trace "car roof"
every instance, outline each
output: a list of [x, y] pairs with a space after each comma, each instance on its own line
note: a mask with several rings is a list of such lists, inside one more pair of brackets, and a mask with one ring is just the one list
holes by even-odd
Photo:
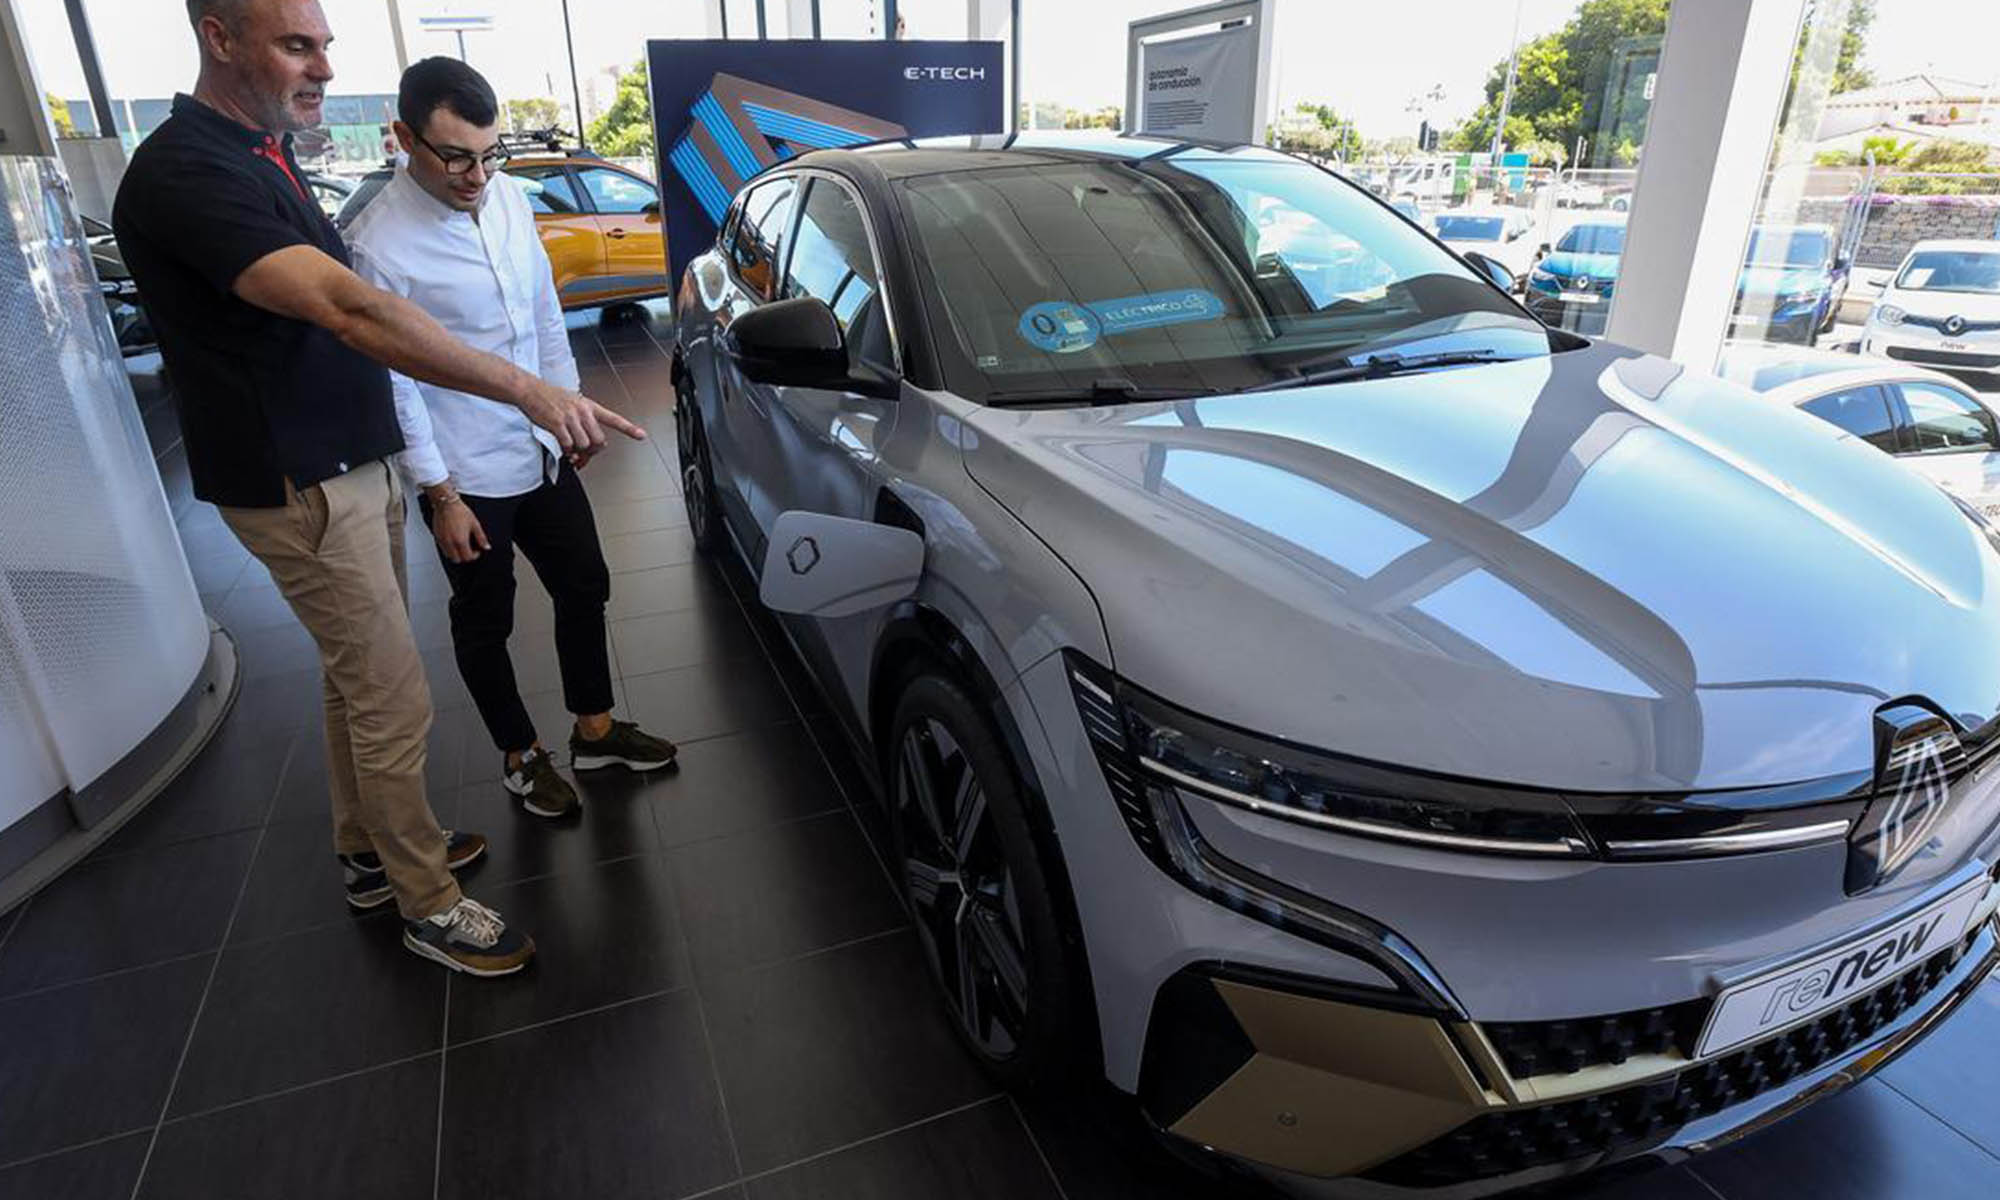
[[1911, 248], [1910, 255], [1926, 251], [1979, 252], [1991, 254], [2000, 252], [2000, 241], [1988, 239], [1927, 239], [1918, 242]]
[[1897, 381], [1922, 381], [1942, 383], [1963, 391], [1968, 390], [1947, 375], [1912, 364], [1828, 350], [1773, 346], [1761, 343], [1741, 342], [1725, 344], [1714, 374], [1784, 402], [1797, 403], [1822, 393], [1830, 386], [1852, 386]]
[[1605, 213], [1603, 214], [1594, 214], [1589, 217], [1576, 221], [1567, 228], [1608, 227], [1625, 227], [1629, 219], [1628, 214], [1620, 213]]
[[1086, 161], [1105, 162], [1173, 158], [1183, 161], [1262, 161], [1314, 166], [1301, 159], [1259, 146], [1105, 131], [1025, 131], [1009, 135], [977, 135], [882, 141], [849, 148], [813, 150], [781, 165], [840, 167], [860, 162], [891, 179], [1003, 166]]

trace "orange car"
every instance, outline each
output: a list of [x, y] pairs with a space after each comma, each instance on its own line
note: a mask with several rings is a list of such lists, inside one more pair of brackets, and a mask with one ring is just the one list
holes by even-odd
[[[658, 191], [654, 183], [637, 173], [587, 154], [540, 150], [518, 152], [505, 168], [506, 173], [528, 181], [530, 201], [564, 309], [578, 309], [663, 295], [667, 293], [665, 243]], [[343, 230], [389, 179], [392, 171], [383, 168], [364, 177], [335, 220]]]

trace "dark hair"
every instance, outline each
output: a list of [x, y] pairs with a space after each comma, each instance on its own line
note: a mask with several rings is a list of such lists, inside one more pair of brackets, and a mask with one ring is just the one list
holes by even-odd
[[441, 105], [474, 126], [489, 126], [497, 121], [498, 104], [494, 91], [482, 75], [459, 59], [433, 55], [410, 65], [401, 76], [398, 98], [398, 114], [403, 123], [422, 134], [432, 113]]
[[186, 4], [190, 25], [198, 27], [202, 18], [211, 14], [219, 17], [227, 27], [233, 30], [239, 28], [247, 6], [247, 0], [187, 0]]

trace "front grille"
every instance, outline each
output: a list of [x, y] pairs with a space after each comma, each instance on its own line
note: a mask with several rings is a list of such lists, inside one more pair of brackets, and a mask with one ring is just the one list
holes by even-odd
[[1939, 366], [1985, 369], [2000, 367], [2000, 354], [1986, 354], [1891, 346], [1885, 349], [1889, 358]]
[[1481, 1026], [1508, 1070], [1516, 1078], [1578, 1071], [1591, 1066], [1622, 1063], [1636, 1055], [1677, 1052], [1690, 1057], [1712, 1000], [1703, 999], [1609, 1015], [1549, 1021], [1485, 1023]]
[[1918, 1003], [1943, 981], [1964, 952], [1966, 942], [1939, 952], [1905, 975], [1797, 1028], [1720, 1057], [1641, 1084], [1585, 1098], [1488, 1114], [1366, 1173], [1366, 1178], [1402, 1187], [1436, 1187], [1496, 1176], [1640, 1143], [1751, 1098], [1813, 1070], [1855, 1048]]

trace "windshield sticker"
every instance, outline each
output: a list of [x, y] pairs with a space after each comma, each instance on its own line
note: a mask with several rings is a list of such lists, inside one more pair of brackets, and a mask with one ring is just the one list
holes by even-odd
[[1105, 334], [1116, 334], [1173, 324], [1217, 319], [1225, 314], [1222, 299], [1203, 289], [1187, 288], [1080, 304], [1062, 301], [1044, 301], [1025, 310], [1018, 326], [1024, 339], [1042, 349], [1061, 354], [1086, 349]]
[[1019, 332], [1029, 343], [1052, 353], [1069, 353], [1087, 349], [1098, 341], [1101, 326], [1097, 316], [1083, 305], [1059, 301], [1045, 301], [1032, 306], [1023, 313], [1019, 323]]

